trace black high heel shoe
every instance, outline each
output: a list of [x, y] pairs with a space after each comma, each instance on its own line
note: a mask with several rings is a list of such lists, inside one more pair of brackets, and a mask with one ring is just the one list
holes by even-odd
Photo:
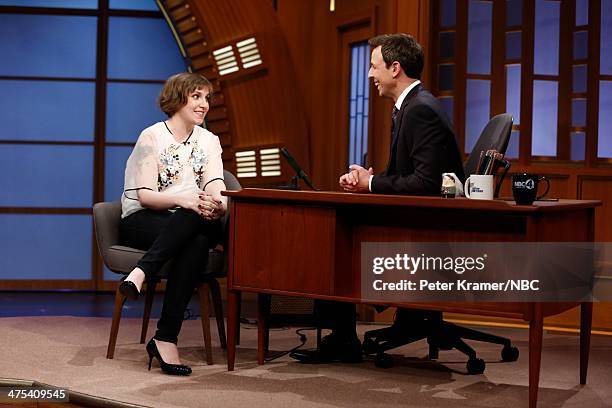
[[124, 296], [131, 300], [137, 300], [139, 295], [139, 292], [135, 284], [131, 281], [124, 280], [120, 283], [119, 288], [119, 292]]
[[148, 343], [146, 347], [147, 352], [149, 357], [149, 361], [148, 370], [150, 371], [151, 369], [153, 357], [156, 357], [160, 365], [162, 371], [167, 374], [172, 375], [178, 375], [187, 376], [191, 374], [192, 370], [189, 366], [180, 364], [171, 364], [164, 362], [160, 354], [154, 339], [151, 339]]

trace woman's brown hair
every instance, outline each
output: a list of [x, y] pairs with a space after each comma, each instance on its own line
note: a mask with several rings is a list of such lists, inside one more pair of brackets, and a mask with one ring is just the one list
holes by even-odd
[[189, 94], [201, 88], [207, 88], [209, 92], [208, 99], [212, 96], [213, 86], [203, 75], [186, 72], [173, 75], [166, 81], [158, 99], [159, 105], [161, 109], [168, 117], [172, 117], [176, 112], [186, 105]]

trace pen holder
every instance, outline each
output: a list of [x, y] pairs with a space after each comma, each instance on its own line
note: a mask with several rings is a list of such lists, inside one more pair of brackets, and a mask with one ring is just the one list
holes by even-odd
[[497, 182], [496, 187], [494, 193], [494, 198], [498, 198], [499, 197], [499, 193], [504, 179], [508, 172], [511, 166], [510, 162], [506, 160], [500, 160], [500, 161], [503, 165], [503, 169], [499, 178]]

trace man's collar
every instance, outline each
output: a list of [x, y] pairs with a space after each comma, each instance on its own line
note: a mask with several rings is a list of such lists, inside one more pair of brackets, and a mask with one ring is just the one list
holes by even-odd
[[408, 95], [410, 91], [420, 84], [421, 82], [420, 80], [416, 80], [407, 87], [404, 90], [400, 95], [397, 100], [395, 104], [395, 106], [399, 111], [406, 96]]

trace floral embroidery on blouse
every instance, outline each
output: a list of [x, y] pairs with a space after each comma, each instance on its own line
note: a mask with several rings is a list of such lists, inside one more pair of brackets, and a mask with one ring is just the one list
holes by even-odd
[[179, 160], [178, 150], [180, 146], [170, 145], [167, 149], [163, 150], [160, 155], [160, 159], [158, 167], [158, 191], [161, 191], [167, 188], [178, 180], [178, 176], [183, 167]]
[[189, 161], [192, 166], [195, 177], [195, 181], [198, 186], [201, 186], [206, 167], [208, 163], [209, 159], [205, 152], [198, 146], [196, 141], [193, 147], [189, 160]]

